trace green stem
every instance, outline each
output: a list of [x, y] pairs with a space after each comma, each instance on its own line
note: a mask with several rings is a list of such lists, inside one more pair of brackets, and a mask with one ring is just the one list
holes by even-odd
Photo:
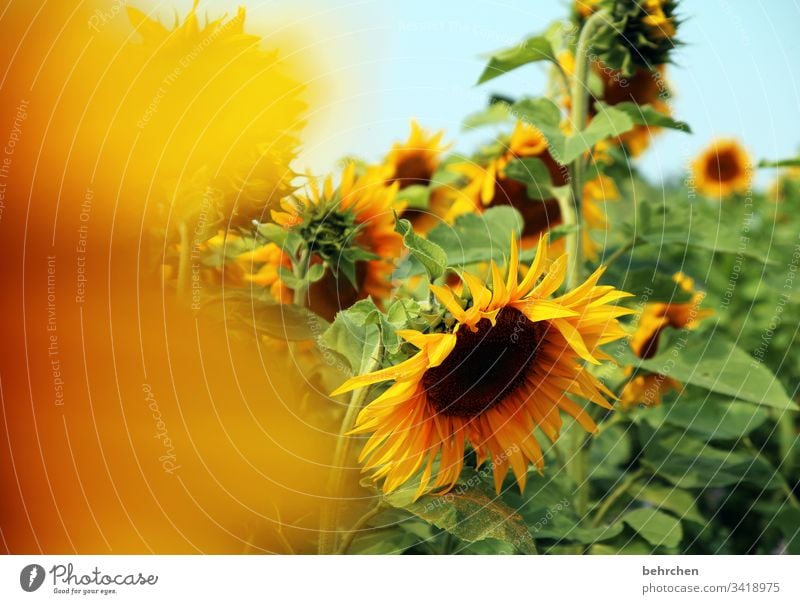
[[637, 239], [633, 238], [627, 243], [622, 246], [609, 256], [608, 257], [603, 264], [606, 266], [611, 266], [616, 262], [626, 253], [633, 249], [637, 243]]
[[599, 526], [605, 516], [610, 509], [644, 473], [644, 469], [640, 469], [631, 474], [622, 482], [618, 485], [616, 489], [609, 494], [598, 509], [593, 519], [592, 524], [593, 528]]
[[[575, 70], [573, 76], [571, 90], [571, 124], [573, 133], [579, 134], [585, 129], [588, 117], [589, 90], [587, 81], [590, 62], [590, 49], [592, 41], [599, 29], [607, 24], [609, 13], [606, 8], [592, 15], [583, 26], [577, 44], [575, 56]], [[581, 246], [581, 208], [584, 180], [585, 158], [581, 155], [575, 159], [570, 167], [571, 185], [571, 199], [561, 198], [559, 202], [563, 225], [575, 225], [575, 229], [566, 235], [566, 247], [568, 255], [567, 289], [574, 289], [582, 282], [583, 262]]]
[[306, 306], [306, 294], [309, 286], [305, 283], [305, 279], [307, 270], [308, 256], [308, 251], [305, 247], [299, 257], [293, 266], [293, 274], [298, 280], [305, 284], [293, 290], [293, 301], [295, 305], [302, 306]]
[[[339, 498], [344, 480], [345, 466], [349, 457], [354, 439], [349, 433], [354, 426], [356, 418], [369, 391], [369, 386], [357, 389], [352, 392], [348, 406], [341, 424], [334, 453], [333, 464], [329, 485], [330, 504], [322, 508], [320, 524], [319, 549], [320, 554], [335, 554], [341, 502]], [[373, 353], [365, 364], [361, 368], [359, 374], [364, 375], [372, 372], [379, 367], [383, 353], [380, 337]]]
[[362, 531], [369, 521], [381, 513], [384, 509], [383, 503], [380, 501], [376, 507], [368, 511], [360, 517], [349, 531], [345, 534], [337, 551], [338, 554], [346, 554], [351, 546], [358, 533]]
[[573, 453], [568, 464], [568, 470], [570, 475], [575, 483], [575, 492], [574, 496], [576, 513], [580, 519], [587, 513], [589, 497], [588, 470], [588, 435], [582, 432], [578, 426], [574, 426], [573, 447]]
[[[575, 227], [566, 236], [565, 241], [568, 258], [566, 281], [566, 290], [573, 290], [583, 282], [584, 276], [583, 252], [581, 248], [582, 228], [582, 214], [581, 207], [583, 194], [585, 159], [581, 153], [570, 165], [570, 197], [560, 196], [558, 200], [563, 225]], [[578, 40], [575, 56], [575, 69], [571, 85], [571, 124], [573, 133], [579, 135], [585, 129], [588, 117], [589, 92], [587, 79], [591, 57], [589, 52], [592, 40], [599, 29], [607, 23], [609, 13], [606, 8], [592, 15], [584, 24]], [[573, 452], [568, 465], [568, 470], [575, 483], [575, 504], [578, 517], [582, 518], [587, 511], [589, 502], [588, 459], [589, 439], [576, 428], [573, 443]]]
[[[563, 225], [574, 225], [575, 229], [565, 235], [565, 242], [568, 264], [567, 269], [566, 286], [569, 291], [581, 284], [583, 266], [582, 257], [579, 213], [580, 195], [573, 189], [571, 196], [559, 196], [558, 200], [561, 219]], [[576, 181], [573, 168], [571, 180], [574, 185]]]
[[593, 436], [595, 440], [605, 431], [613, 426], [623, 422], [627, 417], [628, 415], [618, 410], [614, 410], [606, 420], [599, 424]]
[[178, 225], [180, 241], [179, 261], [176, 287], [179, 300], [185, 298], [189, 289], [191, 274], [191, 243], [189, 235], [188, 225], [182, 220]]

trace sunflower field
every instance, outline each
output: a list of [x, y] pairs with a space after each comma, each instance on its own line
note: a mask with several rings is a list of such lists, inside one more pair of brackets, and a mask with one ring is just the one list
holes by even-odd
[[[281, 400], [287, 414], [326, 434], [313, 477], [319, 492], [288, 524], [303, 525], [266, 552], [339, 554], [800, 554], [800, 336], [800, 157], [753, 157], [744, 142], [731, 138], [710, 139], [680, 177], [657, 182], [642, 173], [639, 161], [654, 139], [670, 129], [689, 139], [693, 128], [674, 110], [670, 75], [691, 5], [675, 0], [575, 0], [554, 24], [538, 23], [539, 33], [490, 54], [475, 80], [489, 101], [462, 119], [465, 131], [484, 140], [469, 153], [455, 152], [455, 139], [435, 126], [410, 119], [410, 131], [377, 158], [345, 150], [331, 174], [316, 174], [298, 167], [305, 111], [292, 71], [280, 71], [246, 31], [244, 14], [203, 23], [194, 9], [170, 27], [131, 7], [126, 13], [137, 36], [122, 56], [141, 77], [128, 84], [124, 69], [108, 87], [129, 86], [136, 103], [116, 106], [141, 132], [117, 134], [117, 139], [140, 140], [145, 149], [131, 169], [162, 176], [146, 210], [159, 218], [137, 224], [137, 269], [158, 297], [151, 307], [170, 317], [162, 331], [188, 349], [203, 348], [191, 331], [199, 324], [221, 327], [228, 347], [251, 346], [252, 373], [293, 375], [295, 389]], [[515, 97], [492, 95], [492, 83], [532, 64], [548, 73], [545, 90], [520, 90]], [[186, 60], [188, 50], [211, 38], [216, 58]], [[184, 118], [188, 142], [164, 133]], [[201, 90], [194, 102], [183, 104], [179, 85]], [[173, 432], [196, 420], [163, 415]], [[305, 433], [293, 433], [285, 447], [305, 447]], [[203, 390], [197, 366], [183, 377]], [[230, 112], [224, 121], [208, 121], [221, 105]], [[245, 452], [260, 448], [258, 437], [239, 444]], [[216, 70], [225, 75], [215, 86], [203, 75]], [[165, 89], [163, 100], [149, 94], [155, 84]], [[190, 445], [175, 446], [186, 464]], [[294, 513], [285, 505], [276, 524]], [[772, 185], [756, 185], [764, 173]]]
[[[800, 467], [796, 393], [800, 377], [797, 330], [800, 242], [792, 204], [800, 204], [800, 159], [756, 163], [736, 140], [712, 140], [682, 182], [650, 183], [637, 170], [635, 160], [663, 128], [691, 134], [691, 126], [672, 114], [667, 70], [672, 50], [681, 43], [677, 2], [576, 1], [570, 19], [492, 55], [478, 81], [480, 85], [533, 62], [545, 63], [551, 75], [548, 91], [497, 99], [464, 120], [469, 129], [503, 123], [507, 133], [466, 155], [453, 154], [443, 132], [431, 132], [412, 121], [409, 139], [395, 144], [378, 164], [349, 156], [338, 172], [319, 181], [311, 175], [251, 225], [226, 229], [204, 244], [204, 264], [229, 284], [223, 299], [267, 339], [286, 343], [311, 381], [339, 402], [330, 408], [341, 420], [330, 483], [331, 504], [321, 513], [319, 553], [799, 553], [800, 509], [796, 493]], [[341, 499], [349, 467], [356, 465], [364, 472], [357, 495]], [[753, 174], [757, 169], [779, 170], [771, 191], [753, 190]]]

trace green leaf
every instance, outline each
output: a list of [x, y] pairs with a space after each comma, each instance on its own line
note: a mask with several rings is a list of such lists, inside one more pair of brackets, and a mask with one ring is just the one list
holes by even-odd
[[289, 232], [288, 230], [274, 223], [262, 223], [258, 225], [257, 230], [258, 234], [268, 242], [274, 243], [282, 248], [288, 236]]
[[[650, 105], [638, 105], [632, 102], [623, 102], [613, 105], [613, 109], [625, 113], [631, 120], [634, 125], [642, 125], [652, 127], [659, 127], [691, 133], [691, 129], [687, 123], [676, 120], [656, 110]], [[602, 103], [596, 103], [600, 107], [609, 107]]]
[[504, 501], [514, 509], [518, 510], [535, 539], [551, 539], [561, 543], [591, 544], [599, 541], [611, 539], [619, 535], [623, 528], [619, 523], [609, 526], [593, 527], [582, 522], [584, 519], [578, 517], [572, 504], [574, 498], [575, 484], [565, 471], [555, 470], [545, 475], [529, 474], [528, 480], [524, 494], [520, 494], [516, 489], [507, 489], [503, 495]]
[[650, 483], [635, 483], [628, 491], [639, 501], [673, 513], [683, 520], [688, 520], [703, 525], [707, 522], [697, 508], [694, 496], [690, 493], [682, 489]]
[[496, 52], [492, 55], [488, 64], [481, 75], [477, 83], [483, 83], [519, 67], [530, 63], [547, 60], [556, 62], [554, 51], [550, 42], [545, 36], [534, 36], [516, 45]]
[[512, 113], [522, 120], [539, 129], [547, 139], [551, 155], [562, 164], [568, 163], [563, 158], [566, 148], [566, 137], [561, 130], [560, 124], [561, 120], [561, 111], [557, 105], [547, 98], [527, 98], [516, 102], [512, 107]]
[[360, 371], [365, 359], [375, 350], [381, 339], [380, 311], [371, 300], [361, 300], [349, 308], [337, 314], [334, 321], [322, 336], [322, 342], [329, 348], [345, 358], [350, 366], [351, 370], [356, 374]]
[[528, 185], [527, 191], [529, 199], [540, 200], [553, 198], [554, 194], [552, 190], [552, 180], [549, 170], [542, 160], [537, 158], [522, 158], [513, 160], [509, 162], [505, 169], [505, 173], [508, 177]]
[[410, 222], [406, 219], [396, 219], [396, 232], [402, 235], [405, 245], [419, 262], [425, 267], [431, 281], [433, 281], [443, 275], [447, 267], [447, 256], [442, 248], [436, 244], [417, 235], [414, 231]]
[[408, 490], [397, 491], [385, 496], [385, 501], [391, 505], [406, 510], [439, 528], [448, 532], [462, 540], [472, 543], [482, 541], [489, 538], [512, 544], [519, 551], [526, 554], [536, 554], [536, 549], [532, 536], [525, 525], [521, 516], [502, 502], [490, 488], [491, 476], [487, 477], [477, 473], [464, 475], [452, 491], [443, 495], [425, 495], [415, 502], [411, 502]]
[[786, 550], [789, 554], [794, 555], [800, 554], [800, 510], [786, 505], [784, 505], [774, 518], [772, 524], [780, 530], [786, 542]]
[[666, 424], [682, 428], [711, 440], [734, 440], [748, 434], [760, 426], [768, 419], [769, 411], [764, 407], [713, 395], [708, 392], [692, 389], [681, 394], [675, 402], [650, 409], [643, 409], [640, 416], [643, 420], [656, 427]]
[[319, 262], [321, 263], [313, 264], [308, 268], [306, 275], [306, 279], [308, 283], [312, 283], [316, 282], [320, 280], [324, 277], [326, 268], [324, 263]]
[[475, 129], [480, 127], [499, 124], [508, 121], [512, 117], [509, 104], [504, 102], [491, 103], [487, 108], [469, 115], [462, 121], [462, 130], [468, 130]]
[[745, 483], [764, 488], [776, 489], [782, 486], [775, 469], [760, 456], [755, 456], [746, 451], [724, 450], [702, 442], [688, 435], [662, 427], [658, 432], [642, 424], [640, 427], [645, 445], [644, 460], [645, 465], [657, 474], [680, 488], [700, 488], [725, 487]]
[[683, 536], [683, 532], [680, 521], [675, 518], [656, 509], [636, 509], [625, 514], [621, 521], [627, 524], [652, 545], [673, 548], [678, 546]]
[[448, 265], [459, 267], [492, 260], [501, 262], [509, 257], [511, 238], [519, 236], [523, 222], [520, 213], [510, 206], [499, 206], [494, 208], [490, 208], [480, 215], [472, 213], [459, 216], [452, 225], [437, 225], [428, 235], [428, 241], [435, 243], [446, 252]]
[[665, 347], [662, 335], [659, 354], [648, 360], [630, 358], [631, 363], [651, 372], [667, 375], [683, 383], [690, 384], [715, 392], [768, 407], [789, 411], [798, 411], [798, 405], [788, 397], [781, 383], [767, 367], [750, 356], [712, 328], [693, 331], [688, 330], [665, 332], [669, 341]]
[[561, 111], [551, 100], [544, 98], [520, 100], [513, 105], [513, 113], [523, 120], [539, 129], [547, 138], [551, 155], [562, 165], [568, 164], [599, 142], [607, 138], [620, 136], [633, 128], [634, 123], [628, 114], [613, 107], [604, 107], [581, 132], [568, 136], [563, 133], [560, 126], [561, 118]]
[[633, 129], [634, 123], [626, 113], [613, 107], [607, 107], [594, 116], [588, 126], [581, 132], [567, 137], [563, 154], [559, 160], [563, 164], [568, 164], [599, 142], [606, 139], [619, 136]]
[[[650, 206], [649, 228], [637, 236], [640, 241], [654, 246], [679, 245], [684, 249], [695, 248], [720, 253], [741, 255], [758, 261], [762, 264], [775, 264], [754, 244], [758, 242], [748, 240], [743, 244], [741, 238], [743, 234], [740, 229], [736, 230], [723, 221], [713, 220], [702, 214], [698, 208], [687, 199], [672, 198], [669, 203]], [[642, 208], [647, 207], [645, 203]]]

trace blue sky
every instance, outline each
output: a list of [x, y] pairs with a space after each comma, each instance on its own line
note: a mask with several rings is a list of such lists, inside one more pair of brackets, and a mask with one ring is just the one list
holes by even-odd
[[[274, 30], [275, 24], [305, 30], [308, 40], [300, 55], [317, 63], [323, 75], [318, 84], [327, 93], [314, 106], [303, 162], [316, 171], [328, 170], [337, 157], [351, 153], [377, 160], [395, 140], [406, 137], [410, 117], [430, 128], [444, 128], [458, 150], [469, 151], [477, 143], [491, 136], [492, 130], [466, 134], [459, 127], [464, 116], [484, 106], [490, 93], [502, 93], [513, 97], [544, 92], [545, 70], [537, 65], [527, 66], [477, 88], [474, 84], [485, 62], [480, 56], [544, 29], [551, 20], [567, 15], [568, 3], [562, 0], [440, 1], [427, 0], [326, 2], [322, 0], [264, 1], [205, 0], [201, 5], [212, 17], [224, 12], [233, 13], [239, 4], [248, 7], [248, 29], [262, 35]], [[800, 0], [684, 0], [679, 11], [687, 19], [680, 29], [680, 37], [686, 44], [676, 52], [668, 78], [675, 92], [674, 114], [692, 125], [694, 136], [666, 132], [640, 161], [643, 168], [654, 180], [679, 174], [690, 158], [714, 136], [739, 137], [756, 158], [777, 158], [796, 155], [800, 144], [800, 36], [796, 35], [800, 16]], [[174, 7], [183, 12], [192, 4], [189, 0], [133, 0], [133, 5], [154, 7], [167, 19]]]

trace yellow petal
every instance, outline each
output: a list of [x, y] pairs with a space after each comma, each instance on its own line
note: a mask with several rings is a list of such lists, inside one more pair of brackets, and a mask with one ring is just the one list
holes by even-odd
[[436, 297], [453, 315], [459, 322], [464, 322], [466, 315], [464, 310], [456, 301], [453, 294], [449, 289], [431, 284], [429, 287]]

